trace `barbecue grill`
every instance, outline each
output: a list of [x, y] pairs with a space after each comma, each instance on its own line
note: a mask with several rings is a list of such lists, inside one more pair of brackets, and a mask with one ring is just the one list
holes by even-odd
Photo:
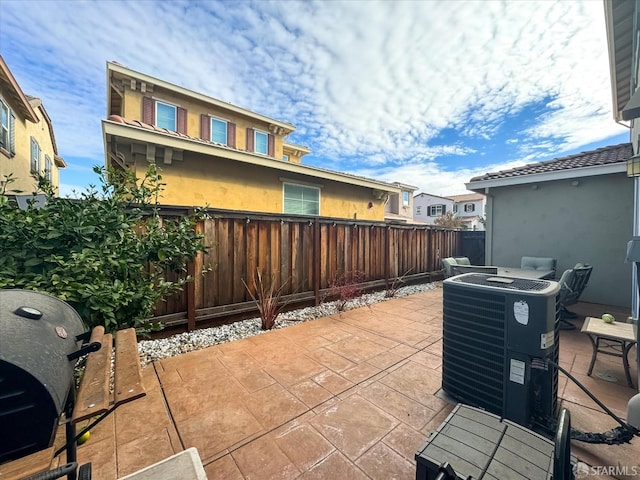
[[[66, 303], [48, 294], [33, 291], [12, 289], [0, 291], [0, 433], [0, 463], [20, 458], [51, 446], [56, 433], [59, 417], [73, 401], [74, 381], [74, 367], [79, 356], [97, 347], [82, 347], [82, 341], [88, 337], [82, 320], [76, 311]], [[69, 449], [66, 461], [75, 461], [75, 458], [69, 459]], [[66, 436], [69, 448], [69, 429]], [[75, 444], [71, 456], [75, 457]]]

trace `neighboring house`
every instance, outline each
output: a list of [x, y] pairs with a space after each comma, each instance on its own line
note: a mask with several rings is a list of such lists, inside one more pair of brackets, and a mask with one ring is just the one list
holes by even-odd
[[38, 182], [32, 175], [41, 175], [48, 179], [58, 193], [59, 185], [59, 170], [66, 167], [64, 160], [59, 156], [55, 140], [52, 123], [40, 99], [24, 94], [1, 55], [0, 57], [0, 184], [4, 182], [5, 176], [12, 174], [15, 181], [8, 186], [7, 190], [20, 191], [31, 194], [36, 190]]
[[161, 202], [168, 205], [201, 206], [239, 211], [306, 215], [384, 221], [385, 205], [390, 195], [402, 193], [397, 185], [347, 174], [303, 165], [301, 159], [310, 149], [285, 141], [295, 128], [292, 124], [274, 119], [129, 69], [117, 63], [107, 62], [107, 104], [108, 120], [102, 120], [106, 165], [133, 170], [140, 178], [151, 162], [160, 167], [166, 187]]
[[[633, 185], [635, 210], [628, 220], [632, 226], [632, 234], [640, 237], [640, 91], [640, 4], [636, 1], [617, 1], [605, 0], [605, 21], [607, 34], [614, 118], [618, 123], [629, 122], [631, 129], [631, 139], [634, 157], [627, 162], [627, 174], [633, 178]], [[631, 289], [632, 293], [632, 312], [635, 319], [639, 319], [640, 301], [638, 294], [638, 280], [634, 271]], [[638, 359], [640, 362], [640, 351]], [[625, 237], [619, 240], [624, 241]]]
[[389, 199], [385, 207], [385, 221], [392, 222], [413, 223], [413, 193], [418, 187], [404, 184], [397, 182], [393, 183], [401, 190], [399, 194], [392, 194]]
[[453, 211], [456, 215], [466, 226], [468, 230], [476, 230], [481, 231], [485, 230], [484, 226], [481, 220], [483, 220], [485, 215], [486, 196], [476, 193], [470, 193], [468, 194], [454, 195], [447, 197], [454, 201]]
[[587, 288], [582, 295], [581, 300], [618, 306], [629, 306], [631, 301], [630, 277], [631, 266], [624, 263], [627, 242], [632, 234], [631, 220], [634, 210], [634, 181], [626, 175], [627, 161], [633, 153], [631, 144], [625, 143], [499, 172], [491, 173], [472, 178], [466, 185], [468, 189], [487, 195], [485, 260], [487, 265], [508, 266], [519, 266], [522, 256], [553, 257], [557, 259], [557, 275], [579, 262], [591, 264], [594, 268]]
[[435, 220], [441, 216], [448, 212], [453, 211], [454, 203], [452, 199], [426, 193], [421, 193], [413, 197], [413, 216], [414, 220], [431, 225], [435, 225]]

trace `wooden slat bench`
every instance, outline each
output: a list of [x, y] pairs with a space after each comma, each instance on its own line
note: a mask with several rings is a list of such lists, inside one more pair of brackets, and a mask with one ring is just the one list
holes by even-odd
[[[104, 327], [98, 326], [92, 330], [88, 343], [82, 348], [89, 351], [84, 372], [76, 396], [72, 385], [70, 395], [72, 395], [65, 421], [66, 435], [65, 445], [54, 452], [52, 447], [22, 458], [0, 465], [0, 480], [17, 480], [49, 470], [52, 466], [53, 459], [66, 450], [67, 454], [67, 462], [75, 462], [77, 441], [85, 432], [91, 429], [121, 405], [146, 395], [142, 379], [142, 372], [140, 364], [135, 329], [131, 328], [117, 331], [114, 335], [105, 333]], [[90, 424], [76, 433], [76, 424], [90, 419]], [[75, 478], [75, 473], [68, 478]]]

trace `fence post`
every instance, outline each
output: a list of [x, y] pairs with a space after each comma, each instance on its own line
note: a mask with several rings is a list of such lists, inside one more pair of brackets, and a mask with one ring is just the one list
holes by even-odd
[[[203, 262], [198, 262], [199, 258], [194, 258], [193, 261], [189, 262], [187, 266], [187, 274], [193, 279], [187, 283], [187, 296], [186, 300], [187, 304], [187, 330], [192, 331], [196, 329], [196, 313], [195, 315], [196, 307], [196, 263], [201, 263]], [[204, 230], [204, 221], [198, 221], [195, 226], [196, 234], [202, 234]], [[203, 252], [199, 252], [195, 255], [198, 257], [203, 255]]]
[[321, 304], [320, 295], [321, 260], [320, 230], [318, 217], [314, 218], [313, 235], [313, 242], [312, 253], [314, 261], [313, 262], [313, 283], [315, 302], [315, 307]]

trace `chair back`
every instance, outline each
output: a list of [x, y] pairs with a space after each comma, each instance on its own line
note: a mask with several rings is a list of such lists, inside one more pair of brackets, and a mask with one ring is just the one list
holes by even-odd
[[498, 268], [494, 266], [465, 265], [454, 265], [451, 267], [452, 275], [458, 275], [466, 273], [481, 273], [497, 275]]
[[572, 305], [576, 303], [587, 285], [592, 271], [592, 266], [585, 264], [577, 264], [574, 268], [565, 270], [559, 282], [561, 287], [560, 294], [560, 303], [564, 306]]
[[453, 276], [452, 267], [456, 265], [470, 265], [470, 260], [466, 257], [449, 257], [441, 259], [441, 263], [444, 270], [444, 277], [447, 278]]
[[538, 270], [552, 270], [555, 275], [556, 263], [557, 263], [555, 258], [545, 257], [535, 257], [523, 256], [521, 259], [521, 269]]

